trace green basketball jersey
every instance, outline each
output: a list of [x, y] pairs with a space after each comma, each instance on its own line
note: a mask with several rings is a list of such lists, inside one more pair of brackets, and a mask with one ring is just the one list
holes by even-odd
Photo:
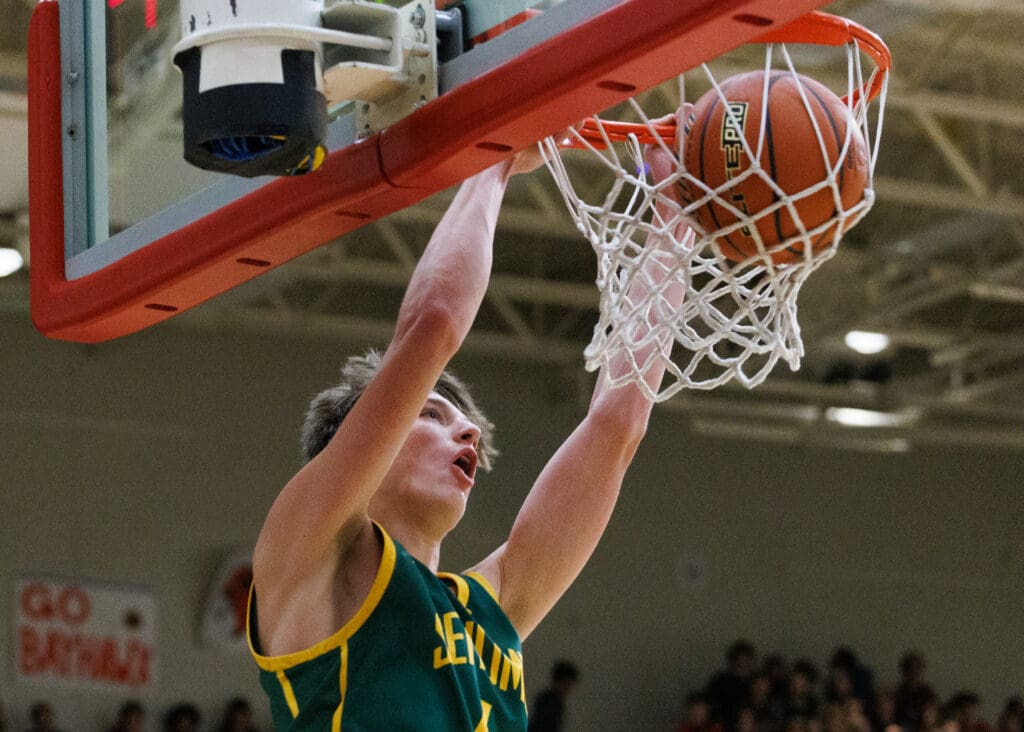
[[255, 590], [250, 596], [248, 637], [251, 651], [260, 669], [260, 682], [269, 697], [275, 729], [290, 732], [438, 731], [499, 732], [526, 730], [526, 699], [520, 638], [498, 603], [490, 584], [480, 575], [435, 575], [379, 527], [384, 553], [371, 591], [355, 616], [330, 637], [305, 650], [282, 656], [260, 655]]

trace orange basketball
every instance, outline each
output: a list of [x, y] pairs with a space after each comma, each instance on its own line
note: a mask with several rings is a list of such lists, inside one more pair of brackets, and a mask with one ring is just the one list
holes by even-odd
[[[844, 147], [848, 126], [851, 130], [850, 148], [836, 177], [843, 210], [847, 210], [862, 199], [869, 172], [867, 147], [844, 102], [825, 86], [803, 75], [797, 80], [790, 72], [774, 71], [770, 73], [764, 138], [759, 164], [787, 196], [793, 196], [826, 179], [829, 171], [834, 168]], [[734, 76], [719, 84], [733, 114], [728, 116], [717, 92], [713, 89], [699, 99], [685, 124], [686, 139], [683, 154], [686, 171], [714, 190], [747, 170], [751, 163], [739, 136], [745, 137], [752, 153], [757, 154], [762, 112], [762, 96], [765, 72], [758, 71]], [[756, 174], [728, 188], [720, 197], [739, 209], [753, 216], [780, 199], [770, 185]], [[795, 198], [794, 205], [807, 231], [823, 224], [838, 212], [832, 188], [826, 187], [812, 194]], [[757, 220], [756, 227], [767, 249], [800, 232], [798, 227], [786, 206]], [[748, 226], [715, 238], [724, 257], [738, 262], [758, 253], [758, 246]], [[738, 217], [721, 203], [711, 200], [692, 213], [697, 225], [708, 234], [735, 223]], [[796, 261], [804, 257], [804, 244], [798, 241], [771, 254], [773, 261], [778, 264]], [[705, 191], [685, 177], [681, 182], [682, 196], [689, 203], [704, 197]], [[828, 246], [834, 238], [835, 224], [813, 237], [812, 252]], [[808, 104], [800, 97], [799, 86], [803, 87]], [[822, 135], [819, 143], [814, 122]]]

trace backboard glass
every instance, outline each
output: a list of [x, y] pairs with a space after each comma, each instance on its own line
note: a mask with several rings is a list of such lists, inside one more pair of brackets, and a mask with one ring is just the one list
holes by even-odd
[[[245, 179], [202, 172], [184, 163], [175, 121], [180, 118], [180, 79], [170, 60], [170, 48], [178, 39], [177, 3], [166, 0], [107, 0], [106, 4], [44, 0], [37, 5], [30, 28], [30, 181], [32, 316], [38, 330], [51, 337], [82, 342], [104, 341], [156, 324], [360, 226], [419, 201], [458, 182], [577, 119], [601, 111], [657, 83], [824, 4], [824, 0], [568, 0], [552, 4], [540, 15], [442, 65], [439, 71], [440, 96], [382, 132], [357, 142], [353, 115], [342, 112], [331, 124], [328, 141], [330, 152], [320, 172], [289, 179]], [[531, 2], [464, 2], [479, 27], [520, 13]]]

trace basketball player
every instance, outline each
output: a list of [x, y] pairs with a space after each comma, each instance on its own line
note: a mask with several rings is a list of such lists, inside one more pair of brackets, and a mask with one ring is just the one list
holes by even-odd
[[[268, 514], [256, 546], [248, 634], [278, 730], [526, 730], [526, 713], [521, 644], [579, 574], [606, 526], [626, 470], [645, 431], [651, 405], [634, 386], [607, 390], [600, 379], [587, 415], [538, 476], [504, 544], [462, 575], [437, 574], [442, 540], [460, 521], [479, 470], [491, 460], [487, 423], [460, 382], [444, 370], [468, 332], [488, 285], [494, 228], [509, 176], [535, 169], [541, 161], [538, 151], [529, 149], [465, 182], [435, 231], [410, 280], [390, 345], [383, 354], [351, 359], [342, 374], [346, 382], [314, 399], [305, 430], [307, 462], [282, 490]], [[655, 150], [652, 167], [672, 165], [671, 154]], [[657, 385], [662, 370], [653, 368], [646, 377]]]

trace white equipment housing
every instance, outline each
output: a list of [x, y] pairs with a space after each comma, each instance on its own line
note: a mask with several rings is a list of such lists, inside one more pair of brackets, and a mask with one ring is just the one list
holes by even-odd
[[316, 88], [324, 94], [331, 108], [346, 102], [357, 102], [357, 128], [360, 135], [373, 134], [396, 121], [438, 95], [436, 26], [433, 2], [415, 0], [399, 7], [363, 0], [281, 0], [254, 0], [226, 3], [221, 0], [181, 0], [182, 40], [172, 49], [175, 55], [194, 47], [201, 48], [200, 92], [229, 85], [284, 82], [279, 53], [285, 49], [312, 50], [317, 54]]

